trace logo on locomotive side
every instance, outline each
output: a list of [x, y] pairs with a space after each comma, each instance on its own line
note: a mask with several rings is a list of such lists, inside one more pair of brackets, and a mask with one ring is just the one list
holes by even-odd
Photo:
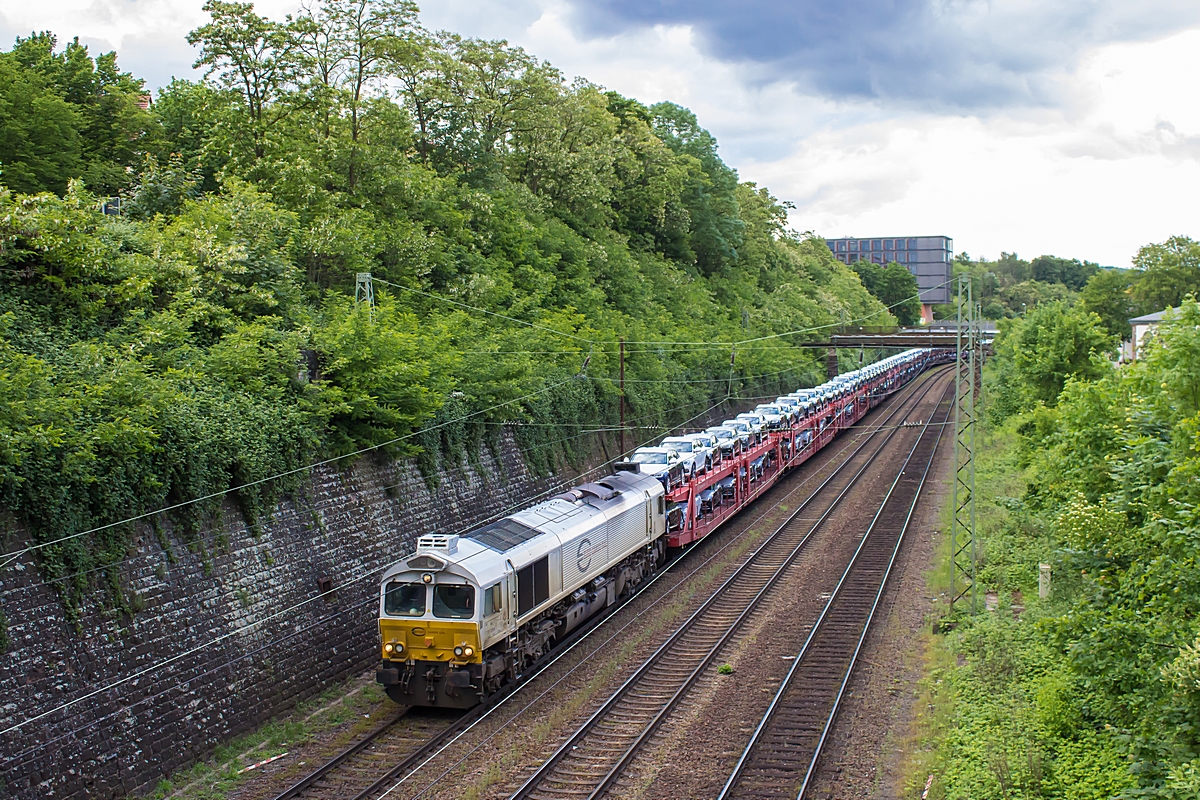
[[584, 538], [580, 542], [577, 554], [577, 567], [581, 573], [587, 572], [591, 565], [592, 556], [591, 543], [590, 539]]

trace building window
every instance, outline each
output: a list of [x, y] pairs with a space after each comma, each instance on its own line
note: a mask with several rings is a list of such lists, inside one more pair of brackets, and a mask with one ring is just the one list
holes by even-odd
[[878, 251], [882, 249], [881, 244], [881, 240], [873, 240], [871, 246], [871, 250]]
[[850, 252], [856, 252], [858, 248], [856, 240], [848, 242]]
[[874, 263], [879, 264], [883, 263], [883, 259], [882, 254], [878, 253], [873, 253], [873, 259]]
[[894, 240], [889, 239], [884, 241], [884, 246], [885, 250], [894, 250]]
[[906, 240], [902, 239], [896, 240], [897, 249], [902, 250], [906, 250]]
[[859, 257], [858, 254], [850, 254], [849, 257], [849, 262], [851, 263], [855, 263], [857, 262]]
[[917, 239], [908, 239], [908, 250], [914, 250], [918, 247], [917, 243]]
[[844, 241], [838, 241], [838, 252], [845, 252], [847, 248], [847, 243]]

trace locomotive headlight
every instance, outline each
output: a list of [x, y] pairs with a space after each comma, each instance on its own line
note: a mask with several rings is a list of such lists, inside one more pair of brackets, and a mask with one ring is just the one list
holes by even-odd
[[464, 648], [461, 646], [456, 646], [453, 651], [455, 656], [460, 657], [464, 656]]
[[426, 584], [432, 583], [433, 579], [433, 573], [426, 573], [422, 575], [422, 581]]
[[384, 645], [384, 651], [389, 654], [393, 652], [395, 648], [394, 644], [390, 642]]
[[463, 652], [466, 657], [471, 657], [474, 653], [474, 649], [470, 646], [466, 646], [463, 650]]

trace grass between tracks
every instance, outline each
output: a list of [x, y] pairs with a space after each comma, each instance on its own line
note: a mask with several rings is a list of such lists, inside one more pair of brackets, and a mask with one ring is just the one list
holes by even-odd
[[[277, 777], [297, 779], [305, 770], [379, 724], [397, 708], [388, 701], [380, 688], [363, 676], [356, 676], [297, 706], [290, 714], [216, 748], [212, 757], [160, 782], [151, 797], [157, 800], [220, 800], [262, 774], [256, 770], [242, 772], [247, 766], [284, 753], [290, 756], [266, 767]], [[321, 742], [321, 751], [307, 758], [298, 750]]]

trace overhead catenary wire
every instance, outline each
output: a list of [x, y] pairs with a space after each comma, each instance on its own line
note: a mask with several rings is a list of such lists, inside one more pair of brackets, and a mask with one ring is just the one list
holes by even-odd
[[[208, 642], [175, 655], [118, 680], [111, 682], [105, 686], [61, 704], [55, 708], [34, 716], [0, 731], [0, 735], [20, 729], [31, 723], [47, 717], [57, 712], [135, 680], [148, 673], [171, 665], [201, 650], [257, 628], [269, 621], [292, 612], [318, 599], [325, 597], [328, 593], [322, 593], [256, 621], [214, 638]], [[339, 590], [352, 586], [377, 573], [379, 568], [374, 566], [362, 574], [340, 585]], [[728, 395], [698, 414], [667, 429], [678, 428], [703, 415], [730, 399]], [[254, 653], [260, 652], [271, 645], [285, 640], [299, 632], [295, 632], [277, 638], [257, 649]], [[80, 731], [129, 707], [127, 706], [77, 729], [71, 733]], [[207, 674], [244, 658], [251, 654], [243, 654], [231, 661], [209, 670]], [[345, 611], [341, 609], [338, 613], [319, 621], [315, 625], [333, 618]], [[575, 476], [559, 484], [580, 480], [580, 476]], [[359, 607], [376, 599], [371, 597], [354, 607]], [[606, 468], [602, 466], [584, 473], [584, 475]], [[509, 508], [524, 504], [529, 501], [520, 501]], [[133, 705], [139, 704], [150, 698], [142, 698]], [[481, 523], [477, 522], [465, 530], [469, 530]], [[149, 697], [161, 697], [161, 692]], [[175, 687], [186, 685], [191, 679]]]
[[[142, 554], [133, 557], [54, 577], [43, 582], [47, 584], [59, 583], [78, 577], [107, 571], [143, 559]], [[519, 448], [523, 454], [542, 447], [547, 447], [582, 436], [619, 431], [617, 427], [609, 425], [579, 431], [570, 436], [542, 443], [526, 448]], [[209, 542], [227, 533], [242, 534], [249, 531], [249, 525], [235, 531], [227, 531], [217, 526], [211, 526], [189, 539], [188, 544]], [[517, 420], [488, 422], [484, 424], [515, 428], [528, 427], [562, 427], [561, 423], [540, 423]], [[302, 506], [297, 505], [297, 513], [314, 513], [338, 504], [338, 500], [332, 499], [320, 503]], [[666, 411], [634, 418], [638, 422], [696, 406], [710, 401], [704, 399], [673, 408]], [[36, 584], [24, 584], [0, 591], [0, 597], [36, 588]], [[668, 426], [663, 424], [649, 425], [634, 425], [634, 429], [661, 430]], [[398, 483], [380, 487], [379, 491], [387, 491], [403, 484]]]
[[[91, 698], [135, 680], [156, 670], [161, 669], [189, 656], [239, 635], [249, 632], [272, 620], [292, 612], [326, 596], [330, 593], [320, 593], [287, 608], [223, 634], [153, 664], [81, 696], [62, 703], [54, 708], [0, 730], [0, 735], [6, 734]], [[385, 569], [385, 567], [372, 567], [363, 573], [338, 585], [335, 592], [355, 585]], [[530, 499], [524, 499], [511, 504], [490, 518], [499, 518], [514, 509], [529, 503]], [[579, 478], [575, 476], [559, 482], [542, 494], [553, 492]], [[459, 530], [460, 535], [489, 520], [485, 519]]]
[[[626, 345], [636, 345], [648, 347], [663, 347], [686, 346], [687, 350], [726, 349], [735, 346], [745, 346], [768, 340], [854, 325], [876, 317], [920, 297], [919, 292], [882, 308], [851, 320], [835, 322], [739, 340], [720, 342], [704, 341], [638, 340], [626, 340]], [[374, 277], [375, 282], [450, 304], [468, 310], [475, 311], [536, 329], [593, 345], [604, 345], [615, 346], [617, 342], [602, 342], [568, 333], [475, 306]], [[951, 281], [944, 281], [934, 286], [927, 287], [924, 292], [948, 285]], [[564, 354], [574, 354], [574, 351], [560, 351]], [[510, 351], [517, 354], [522, 351]], [[785, 347], [795, 347], [790, 344]]]
[[[8, 727], [0, 730], [0, 736], [12, 732], [87, 700], [117, 688], [150, 673], [167, 667], [198, 652], [255, 629], [272, 620], [291, 613], [319, 599], [326, 597], [328, 593], [322, 593], [250, 623], [150, 665], [83, 695], [60, 704], [54, 708], [40, 713]], [[373, 567], [336, 587], [339, 591], [355, 585], [379, 572], [380, 567]], [[560, 482], [544, 494], [554, 491], [566, 484], [577, 481], [584, 476], [607, 468], [606, 464]], [[724, 402], [724, 398], [699, 414], [674, 426], [679, 427], [688, 423]], [[530, 500], [522, 500], [509, 506], [501, 515], [515, 507], [528, 504]], [[281, 637], [277, 637], [265, 647], [292, 636], [294, 632]], [[73, 731], [77, 732], [109, 717], [103, 717]], [[459, 532], [464, 533], [485, 522], [476, 522]], [[246, 656], [244, 654], [223, 665], [213, 669], [219, 669]], [[149, 698], [142, 698], [133, 704], [140, 704]], [[132, 706], [126, 706], [112, 713], [118, 713]], [[373, 596], [362, 604], [377, 599]]]
[[[586, 429], [561, 438], [520, 448], [521, 454], [527, 454], [539, 449], [574, 440], [587, 435], [617, 431], [621, 429], [610, 425], [603, 427]], [[51, 584], [62, 583], [76, 577], [104, 572], [138, 560], [143, 557], [141, 555], [58, 576], [45, 581]], [[539, 423], [520, 420], [511, 421], [487, 421], [483, 424], [505, 427], [562, 427], [561, 423]], [[648, 414], [635, 418], [634, 422], [659, 417], [709, 402], [710, 398], [706, 398], [652, 414]], [[200, 536], [191, 538], [190, 542], [208, 542], [227, 532], [213, 525], [203, 531]], [[790, 367], [773, 373], [751, 376], [741, 376], [741, 380], [754, 380], [766, 377], [773, 377], [796, 369]], [[0, 597], [31, 588], [31, 584], [0, 590]], [[327, 508], [332, 501], [308, 506], [302, 510], [311, 513]], [[725, 382], [725, 378], [709, 380], [698, 379], [691, 381], [668, 381], [672, 383], [704, 383]], [[665, 422], [651, 426], [634, 426], [640, 428], [660, 430], [676, 427]], [[750, 398], [734, 398], [728, 395], [705, 411], [704, 413], [729, 399], [757, 400], [767, 396], [761, 396]], [[610, 380], [612, 379], [588, 376], [592, 380]], [[164, 509], [145, 516], [151, 516], [157, 513], [164, 513], [171, 509]], [[651, 383], [659, 382], [650, 380], [642, 382]], [[394, 488], [400, 484], [382, 489]], [[243, 528], [242, 533], [249, 528]]]
[[[544, 393], [565, 384], [574, 378], [545, 387], [536, 392], [517, 398], [450, 420], [350, 452], [215, 492], [44, 542], [33, 544], [17, 550], [0, 554], [0, 568], [6, 566], [21, 555], [98, 532], [226, 495], [232, 492], [253, 487], [332, 463], [390, 446], [430, 431], [450, 425]], [[730, 342], [629, 341], [625, 344], [660, 346], [689, 345], [698, 349], [736, 347], [763, 341], [838, 327], [841, 323], [828, 324]], [[523, 325], [594, 345], [595, 340], [577, 336], [478, 307], [379, 279], [375, 282]], [[915, 298], [920, 299], [918, 294], [851, 321], [851, 324], [869, 319]], [[949, 282], [944, 282], [932, 288], [938, 288]]]

